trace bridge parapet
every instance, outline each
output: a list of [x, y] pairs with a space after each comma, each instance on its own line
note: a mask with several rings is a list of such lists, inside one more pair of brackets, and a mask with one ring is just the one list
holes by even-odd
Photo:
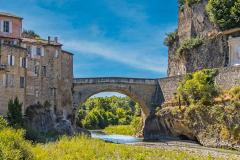
[[152, 79], [136, 78], [131, 78], [115, 77], [100, 77], [98, 78], [75, 78], [73, 81], [73, 83], [78, 84], [101, 84], [108, 83], [112, 84], [111, 83], [115, 84], [119, 83], [124, 84], [139, 84], [152, 85], [156, 85], [158, 83], [157, 79]]

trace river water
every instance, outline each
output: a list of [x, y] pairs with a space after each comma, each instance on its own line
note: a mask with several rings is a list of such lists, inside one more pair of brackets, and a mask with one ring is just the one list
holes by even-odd
[[141, 142], [144, 140], [141, 138], [137, 138], [133, 136], [120, 135], [114, 134], [107, 134], [100, 130], [92, 130], [91, 132], [90, 130], [92, 138], [99, 139], [109, 142], [121, 144], [125, 144], [134, 143]]

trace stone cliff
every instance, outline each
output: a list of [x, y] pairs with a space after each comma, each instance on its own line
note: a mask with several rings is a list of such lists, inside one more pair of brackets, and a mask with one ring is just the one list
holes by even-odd
[[[172, 76], [179, 75], [196, 71], [200, 69], [207, 68], [217, 68], [224, 67], [228, 66], [229, 59], [228, 36], [235, 36], [234, 33], [228, 32], [222, 32], [216, 24], [210, 22], [206, 9], [206, 5], [209, 0], [203, 0], [190, 5], [185, 4], [179, 11], [178, 26], [174, 39], [169, 46], [168, 76]], [[201, 43], [197, 45], [192, 41], [198, 38]], [[182, 48], [181, 55], [178, 55], [179, 48]]]

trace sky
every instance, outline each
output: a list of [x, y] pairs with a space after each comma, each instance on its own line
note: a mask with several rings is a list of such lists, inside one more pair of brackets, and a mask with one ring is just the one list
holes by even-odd
[[68, 51], [74, 53], [74, 77], [78, 78], [85, 77], [124, 77], [147, 78], [158, 78], [166, 76], [168, 59], [167, 58], [167, 47], [162, 44], [166, 34], [175, 30], [177, 26], [177, 0], [170, 0], [166, 1], [160, 0], [0, 0], [0, 11], [13, 13], [24, 18], [23, 23], [23, 28], [33, 30], [46, 39], [48, 36], [59, 37], [59, 41], [63, 44], [63, 48]]

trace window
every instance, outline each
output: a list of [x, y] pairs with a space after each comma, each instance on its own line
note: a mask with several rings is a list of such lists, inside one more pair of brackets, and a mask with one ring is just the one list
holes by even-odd
[[3, 21], [3, 32], [9, 33], [10, 31], [10, 22], [8, 21]]
[[42, 76], [45, 76], [46, 78], [46, 71], [47, 73], [46, 66], [42, 66]]
[[7, 74], [6, 77], [6, 87], [14, 87], [14, 75], [12, 74]]
[[20, 67], [27, 68], [27, 59], [25, 58], [20, 57]]
[[15, 57], [12, 55], [8, 55], [8, 65], [13, 66], [14, 65], [14, 61]]
[[37, 47], [36, 52], [37, 55], [40, 56], [42, 55], [41, 52], [42, 54], [41, 49], [40, 47]]
[[36, 66], [35, 65], [34, 70], [35, 75], [37, 75], [38, 77], [39, 73], [39, 68], [40, 67]]
[[56, 97], [56, 88], [51, 88], [51, 95], [55, 97]]
[[24, 77], [20, 77], [20, 88], [24, 88], [25, 86], [25, 78]]
[[39, 90], [35, 90], [35, 97], [39, 97]]
[[31, 46], [28, 46], [26, 47], [28, 55], [31, 56]]

